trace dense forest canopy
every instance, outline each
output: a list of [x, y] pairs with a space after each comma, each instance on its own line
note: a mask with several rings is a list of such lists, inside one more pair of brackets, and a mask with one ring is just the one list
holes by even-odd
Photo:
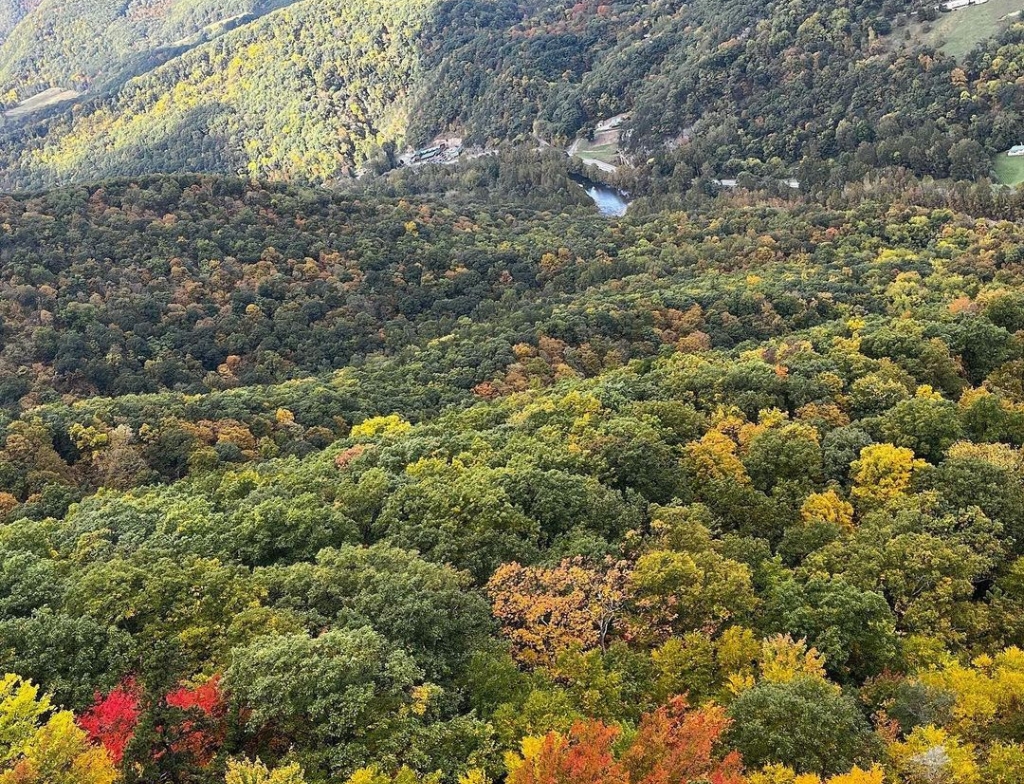
[[[831, 206], [749, 190], [697, 201], [686, 211], [642, 210], [622, 221], [602, 218], [577, 198], [559, 156], [509, 151], [467, 166], [408, 176], [353, 194], [219, 178], [160, 177], [4, 197], [2, 202], [3, 432], [0, 453], [0, 645], [0, 715], [20, 728], [0, 766], [7, 781], [353, 782], [727, 782], [731, 784], [1015, 782], [1024, 771], [1018, 681], [1024, 669], [1021, 576], [1024, 565], [1024, 241], [1017, 197], [985, 202], [973, 190], [916, 191]], [[461, 179], [464, 198], [440, 200]]]
[[[1004, 153], [1024, 140], [1024, 6], [1000, 0], [943, 11], [922, 0], [753, 0], [0, 0], [0, 784], [1021, 784], [1024, 764], [1024, 190], [992, 185], [1024, 179], [1024, 160]], [[608, 218], [591, 201], [599, 185], [630, 209]]]

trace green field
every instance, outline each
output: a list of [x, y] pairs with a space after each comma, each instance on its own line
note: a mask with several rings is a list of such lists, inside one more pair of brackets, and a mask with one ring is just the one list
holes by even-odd
[[613, 166], [618, 166], [618, 143], [620, 143], [620, 133], [616, 130], [611, 131], [603, 131], [595, 135], [593, 142], [582, 139], [576, 143], [572, 155], [582, 158], [589, 158]]
[[1005, 153], [1001, 153], [993, 159], [993, 168], [998, 179], [1003, 185], [1016, 186], [1024, 181], [1024, 156], [1018, 157], [1008, 157]]
[[987, 3], [976, 6], [971, 6], [952, 12], [943, 14], [925, 32], [925, 26], [921, 26], [918, 33], [922, 42], [941, 49], [945, 53], [958, 58], [965, 55], [981, 42], [995, 35], [1024, 9], [1024, 0], [991, 0]]

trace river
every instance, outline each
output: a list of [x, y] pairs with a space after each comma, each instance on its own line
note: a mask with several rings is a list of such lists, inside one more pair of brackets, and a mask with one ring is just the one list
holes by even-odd
[[591, 180], [580, 175], [576, 175], [572, 178], [581, 186], [597, 206], [601, 215], [608, 217], [620, 217], [626, 214], [629, 204], [625, 194], [614, 188]]

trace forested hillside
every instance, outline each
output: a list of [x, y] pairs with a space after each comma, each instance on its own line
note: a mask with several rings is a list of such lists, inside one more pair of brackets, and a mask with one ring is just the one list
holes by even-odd
[[441, 0], [302, 0], [292, 3], [248, 0], [68, 3], [44, 0], [0, 44], [0, 93], [9, 107], [47, 88], [84, 92], [80, 99], [9, 119], [3, 130], [0, 183], [11, 189], [175, 170], [231, 173], [320, 184], [351, 176], [368, 163], [383, 169], [395, 165], [394, 146], [426, 143], [438, 133], [457, 133], [476, 146], [510, 141], [535, 147], [534, 134], [559, 147], [591, 132], [599, 121], [630, 111], [620, 142], [639, 172], [622, 174], [636, 192], [679, 191], [701, 176], [732, 178], [742, 173], [796, 178], [806, 184], [856, 181], [882, 167], [904, 168], [916, 175], [974, 181], [989, 175], [992, 155], [1018, 143], [1023, 95], [1019, 79], [1024, 28], [1009, 15], [997, 36], [958, 60], [933, 48], [917, 12], [935, 15], [931, 5], [867, 0], [709, 0], [648, 2]]
[[1024, 139], [1024, 22], [1010, 0], [952, 10], [958, 30], [927, 0], [0, 0], [0, 784], [1022, 784], [1024, 768], [1024, 189], [993, 186], [1024, 179], [1024, 158], [1004, 154]]
[[435, 202], [428, 177], [417, 200], [171, 176], [3, 198], [1, 224], [5, 417], [0, 466], [0, 673], [2, 782], [390, 783], [397, 782], [835, 784], [1016, 783], [1024, 774], [1024, 722], [1017, 685], [1024, 671], [1024, 385], [1024, 235], [1017, 196], [967, 212], [973, 193], [914, 193], [829, 207], [746, 192], [610, 222], [585, 205], [558, 208], [560, 158], [507, 153], [450, 175], [477, 184], [475, 200]]
[[4, 0], [0, 14], [0, 94], [6, 103], [27, 98], [42, 90], [56, 87], [81, 90], [117, 83], [180, 52], [207, 36], [252, 19], [274, 8], [287, 4], [288, 0]]

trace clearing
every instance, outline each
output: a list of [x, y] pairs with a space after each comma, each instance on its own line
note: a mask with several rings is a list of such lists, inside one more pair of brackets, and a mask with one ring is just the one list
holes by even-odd
[[1024, 156], [1010, 157], [1004, 152], [996, 156], [993, 160], [993, 168], [999, 182], [1008, 186], [1016, 186], [1024, 181]]
[[12, 120], [22, 118], [47, 107], [78, 98], [82, 94], [73, 90], [58, 88], [50, 88], [29, 98], [3, 113], [4, 118]]
[[930, 30], [924, 31], [928, 25], [916, 25], [916, 37], [923, 43], [939, 48], [945, 53], [957, 58], [963, 57], [981, 42], [996, 35], [1011, 22], [1020, 16], [1024, 3], [1020, 0], [990, 0], [982, 5], [973, 5], [940, 15], [938, 19], [930, 24]]
[[578, 139], [567, 149], [568, 155], [580, 158], [583, 162], [609, 172], [614, 171], [622, 162], [620, 153], [621, 133], [620, 126], [628, 115], [620, 115], [598, 123], [592, 140]]

